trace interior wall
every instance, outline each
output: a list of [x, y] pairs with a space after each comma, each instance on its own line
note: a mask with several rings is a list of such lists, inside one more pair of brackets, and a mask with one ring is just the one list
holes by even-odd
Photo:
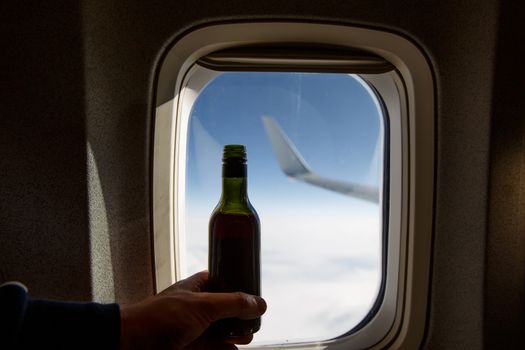
[[525, 33], [522, 28], [525, 21], [525, 14], [522, 3], [507, 1], [502, 3], [495, 66], [493, 101], [493, 113], [491, 127], [491, 159], [489, 191], [489, 212], [485, 285], [485, 302], [484, 332], [486, 349], [525, 349], [523, 334], [525, 328], [525, 157], [525, 114], [522, 103], [525, 89], [525, 71], [521, 69], [522, 59], [516, 53], [516, 46], [525, 41]]
[[[2, 102], [0, 208], [0, 260], [4, 278], [24, 281], [38, 295], [71, 299], [94, 298], [105, 301], [131, 302], [153, 293], [150, 234], [150, 162], [155, 70], [164, 49], [177, 37], [192, 27], [220, 21], [269, 20], [313, 20], [388, 29], [409, 37], [425, 51], [435, 72], [437, 112], [436, 192], [434, 247], [427, 337], [423, 347], [430, 349], [478, 349], [483, 347], [484, 275], [490, 123], [499, 2], [492, 0], [474, 3], [467, 1], [408, 0], [394, 1], [367, 0], [306, 2], [297, 0], [249, 2], [238, 0], [193, 0], [165, 1], [114, 0], [100, 1], [84, 0], [80, 4], [35, 2], [31, 7], [9, 3], [0, 36], [6, 50], [1, 59], [3, 65]], [[87, 142], [92, 152], [87, 156]]]
[[[110, 120], [133, 105], [137, 117], [149, 121], [152, 115], [151, 95], [154, 89], [154, 68], [158, 63], [162, 48], [191, 27], [219, 21], [266, 19], [313, 20], [328, 22], [366, 25], [387, 29], [406, 35], [420, 45], [427, 54], [436, 73], [437, 101], [437, 190], [433, 266], [428, 334], [425, 347], [432, 349], [482, 348], [484, 262], [489, 134], [494, 51], [497, 26], [497, 2], [488, 0], [474, 5], [467, 2], [415, 1], [333, 1], [313, 2], [272, 0], [261, 2], [227, 1], [153, 1], [115, 1], [85, 2], [85, 31], [91, 36], [86, 46], [87, 61], [99, 62], [92, 68], [86, 89], [88, 96], [88, 120], [95, 118]], [[92, 105], [104, 104], [104, 109], [98, 111], [96, 116], [89, 111]], [[111, 86], [107, 94], [101, 94], [101, 86]]]
[[0, 65], [0, 283], [9, 280], [17, 280], [27, 284], [31, 295], [51, 298], [85, 300], [91, 300], [89, 252], [90, 247], [88, 227], [86, 180], [84, 74], [83, 39], [80, 7], [76, 2], [53, 3], [41, 2], [29, 7], [26, 2], [7, 1], [0, 4]]

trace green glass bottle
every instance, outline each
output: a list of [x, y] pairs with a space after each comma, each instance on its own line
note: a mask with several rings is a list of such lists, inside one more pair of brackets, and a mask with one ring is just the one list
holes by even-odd
[[[260, 296], [261, 292], [260, 283], [260, 223], [257, 213], [250, 203], [247, 193], [247, 178], [246, 151], [244, 145], [226, 145], [224, 148], [222, 176], [222, 194], [219, 202], [211, 216], [209, 224], [209, 255], [210, 291], [215, 292], [235, 292], [239, 291]], [[216, 333], [229, 336], [240, 336], [252, 334], [259, 330], [261, 322], [260, 318], [252, 320], [228, 319], [217, 322], [213, 327]]]

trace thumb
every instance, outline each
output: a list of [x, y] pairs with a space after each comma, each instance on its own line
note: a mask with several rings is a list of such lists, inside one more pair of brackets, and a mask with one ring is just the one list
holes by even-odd
[[242, 319], [254, 319], [261, 316], [266, 311], [267, 305], [263, 298], [256, 296], [240, 292], [233, 293], [200, 293], [208, 305], [207, 310], [212, 321], [213, 322], [221, 319], [234, 317]]

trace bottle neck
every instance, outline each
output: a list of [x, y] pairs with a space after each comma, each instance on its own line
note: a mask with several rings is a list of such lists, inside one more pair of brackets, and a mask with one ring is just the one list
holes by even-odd
[[222, 187], [222, 201], [224, 204], [231, 203], [231, 204], [236, 203], [243, 204], [248, 202], [247, 187], [247, 168], [245, 162], [236, 162], [228, 161], [223, 164]]
[[247, 181], [246, 177], [235, 177], [237, 178], [229, 177], [222, 177], [222, 203], [245, 203], [248, 201], [247, 188]]

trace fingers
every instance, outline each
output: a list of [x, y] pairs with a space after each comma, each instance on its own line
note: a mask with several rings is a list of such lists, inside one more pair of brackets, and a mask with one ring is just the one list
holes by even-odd
[[184, 349], [187, 350], [238, 350], [237, 346], [233, 344], [224, 342], [215, 342], [199, 341], [189, 345], [189, 346]]
[[209, 332], [206, 332], [188, 346], [183, 349], [188, 350], [239, 350], [234, 344], [249, 344], [244, 342], [246, 339], [243, 340], [243, 342], [232, 342], [227, 339], [219, 338], [215, 335]]
[[253, 339], [253, 335], [246, 335], [248, 336], [230, 337], [226, 338], [225, 341], [229, 343], [234, 344], [245, 345], [250, 343]]
[[222, 350], [238, 350], [238, 349], [234, 344], [224, 343], [214, 344], [210, 349], [210, 347], [206, 348], [207, 350], [211, 349]]
[[200, 349], [205, 350], [238, 350], [237, 346], [233, 345], [235, 344], [225, 343], [213, 343], [209, 344], [205, 344], [202, 348], [197, 348], [200, 350]]
[[208, 278], [209, 274], [208, 271], [201, 271], [185, 279], [179, 281], [160, 293], [162, 295], [169, 294], [178, 291], [202, 292], [207, 290], [208, 282]]
[[177, 284], [181, 287], [179, 288], [186, 291], [195, 292], [203, 292], [207, 290], [209, 274], [207, 270], [201, 271], [185, 279], [180, 281]]
[[235, 317], [242, 319], [254, 319], [260, 317], [266, 310], [267, 306], [265, 301], [261, 297], [255, 296], [240, 292], [236, 292], [234, 293], [200, 293], [201, 296], [206, 304], [210, 319], [214, 321], [225, 318]]

